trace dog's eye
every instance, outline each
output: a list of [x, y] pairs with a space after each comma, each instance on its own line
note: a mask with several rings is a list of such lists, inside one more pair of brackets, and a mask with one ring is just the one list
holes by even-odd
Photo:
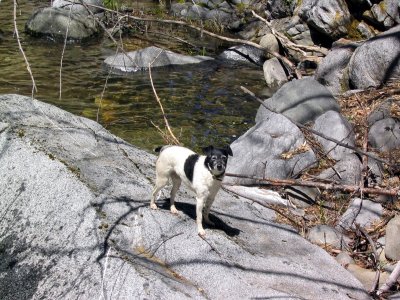
[[221, 159], [226, 160], [227, 158], [227, 157], [223, 155], [222, 154]]
[[216, 160], [217, 158], [215, 155], [211, 157], [211, 160]]

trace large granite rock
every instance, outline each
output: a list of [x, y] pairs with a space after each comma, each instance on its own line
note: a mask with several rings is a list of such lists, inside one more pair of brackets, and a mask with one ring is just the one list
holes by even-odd
[[361, 284], [324, 251], [306, 241], [290, 227], [274, 223], [274, 212], [240, 198], [235, 198], [223, 192], [218, 195], [210, 217], [217, 223], [216, 227], [207, 229], [206, 241], [197, 236], [194, 218], [195, 206], [193, 196], [184, 189], [178, 194], [177, 208], [182, 212], [174, 216], [166, 208], [155, 211], [149, 209], [149, 199], [153, 181], [155, 157], [130, 145], [108, 132], [100, 125], [90, 120], [72, 115], [53, 106], [19, 95], [1, 95], [0, 100], [0, 209], [0, 294], [2, 299], [136, 299], [141, 298], [156, 299], [215, 299], [274, 298], [297, 299], [369, 299]]
[[339, 95], [349, 90], [348, 64], [354, 51], [358, 46], [355, 44], [349, 44], [331, 49], [326, 56], [322, 60], [317, 69], [315, 75], [316, 80], [325, 86], [331, 91], [333, 95]]
[[400, 77], [400, 62], [399, 58], [400, 54], [400, 25], [399, 25], [369, 40], [355, 50], [349, 63], [349, 75], [350, 81], [354, 88], [359, 89], [365, 89], [371, 87], [376, 87], [391, 80], [398, 80]]
[[[329, 90], [313, 78], [303, 78], [305, 79], [293, 80], [285, 84], [270, 98], [264, 101], [264, 103], [271, 111], [282, 114], [291, 120], [302, 124], [313, 121], [321, 115], [330, 110], [339, 111], [340, 108], [337, 102]], [[260, 106], [256, 116], [256, 121], [263, 119], [267, 111], [263, 106]]]
[[[318, 132], [328, 137], [332, 138], [345, 144], [351, 146], [355, 147], [355, 137], [354, 130], [352, 126], [344, 116], [339, 113], [335, 111], [328, 111], [316, 119], [313, 129]], [[353, 153], [353, 150], [338, 145], [337, 143], [333, 142], [314, 134], [314, 136], [318, 142], [322, 145], [324, 152], [330, 157], [336, 160], [339, 160], [343, 158], [347, 155]]]
[[337, 39], [347, 34], [348, 32], [348, 28], [351, 22], [351, 16], [345, 0], [302, 0], [298, 12], [299, 16], [310, 26], [333, 39]]
[[368, 138], [372, 147], [377, 150], [382, 151], [389, 151], [393, 150], [400, 149], [400, 122], [393, 118], [384, 118], [386, 119], [379, 120], [372, 125], [368, 133]]
[[212, 57], [202, 56], [191, 56], [179, 54], [174, 52], [153, 46], [151, 46], [146, 48], [135, 51], [129, 52], [127, 54], [123, 53], [118, 54], [107, 57], [104, 62], [105, 66], [116, 72], [135, 72], [149, 68], [149, 64], [152, 67], [165, 67], [200, 63], [212, 60]]
[[[299, 128], [283, 115], [271, 112], [262, 107], [265, 111], [260, 119], [257, 120], [257, 124], [251, 128], [243, 135], [236, 140], [231, 146], [234, 156], [231, 158], [226, 171], [230, 173], [254, 176], [260, 178], [287, 178], [303, 169], [316, 163], [316, 157], [312, 150], [303, 148], [305, 151], [299, 151], [303, 146], [305, 142], [305, 138]], [[226, 178], [226, 183], [243, 184], [255, 184], [257, 180], [237, 178]]]

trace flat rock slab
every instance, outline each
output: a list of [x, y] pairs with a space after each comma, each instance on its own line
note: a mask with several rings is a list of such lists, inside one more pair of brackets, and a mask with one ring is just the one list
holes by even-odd
[[244, 199], [222, 192], [218, 195], [210, 217], [217, 225], [206, 229], [207, 235], [205, 241], [197, 235], [194, 218], [195, 204], [193, 196], [185, 189], [179, 192], [177, 207], [181, 212], [176, 216], [170, 213], [164, 199], [158, 202], [161, 209], [154, 211], [149, 209], [149, 200], [154, 178], [154, 156], [136, 148], [108, 132], [100, 125], [87, 119], [75, 116], [50, 105], [18, 95], [1, 95], [0, 100], [0, 235], [0, 294], [2, 299], [142, 299], [224, 299], [264, 298], [275, 299], [368, 299], [368, 295], [360, 283], [323, 250], [302, 238], [290, 227], [275, 223], [273, 212]]
[[122, 53], [110, 56], [105, 59], [104, 64], [107, 67], [117, 72], [129, 73], [147, 69], [150, 67], [165, 67], [182, 65], [197, 64], [208, 61], [213, 60], [211, 57], [203, 56], [191, 56], [179, 54], [174, 52], [153, 46], [142, 49], [126, 53]]

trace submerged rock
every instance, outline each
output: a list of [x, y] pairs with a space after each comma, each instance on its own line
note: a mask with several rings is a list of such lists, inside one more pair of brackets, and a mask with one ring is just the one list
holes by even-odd
[[128, 54], [122, 53], [107, 57], [103, 63], [114, 71], [125, 72], [135, 72], [149, 68], [149, 66], [154, 67], [165, 67], [177, 65], [197, 64], [208, 61], [213, 60], [211, 57], [203, 56], [189, 56], [180, 54], [167, 50], [153, 46], [139, 50], [126, 53]]
[[1, 95], [0, 102], [0, 213], [0, 293], [4, 300], [33, 298], [42, 299], [115, 299], [157, 298], [166, 299], [218, 299], [222, 298], [237, 299], [251, 298], [368, 299], [368, 295], [360, 283], [323, 250], [309, 243], [288, 226], [275, 223], [272, 211], [221, 191], [211, 211], [211, 220], [217, 224], [207, 229], [206, 241], [198, 237], [194, 220], [195, 206], [194, 196], [185, 188], [178, 193], [176, 206], [180, 211], [179, 215], [170, 214], [167, 203], [160, 200], [161, 209], [157, 211], [149, 210], [149, 200], [153, 185], [155, 156], [138, 149], [111, 134], [95, 122], [76, 116], [50, 105], [18, 95]]

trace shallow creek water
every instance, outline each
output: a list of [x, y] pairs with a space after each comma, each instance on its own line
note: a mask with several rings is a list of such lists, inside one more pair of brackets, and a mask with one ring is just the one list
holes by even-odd
[[[110, 131], [138, 147], [150, 150], [155, 146], [164, 143], [152, 122], [163, 128], [163, 121], [160, 109], [153, 94], [148, 73], [144, 71], [129, 75], [119, 75], [111, 74], [102, 98], [102, 94], [108, 74], [102, 63], [106, 57], [115, 53], [116, 46], [106, 38], [83, 44], [67, 44], [63, 58], [61, 77], [61, 98], [60, 94], [60, 63], [62, 55], [63, 43], [57, 43], [44, 39], [31, 37], [24, 32], [25, 22], [36, 8], [50, 5], [46, 2], [35, 0], [30, 1], [20, 0], [17, 19], [22, 45], [30, 64], [38, 89], [35, 98], [55, 105], [70, 112], [96, 120], [99, 108], [98, 121]], [[256, 92], [263, 88], [264, 82], [261, 68], [249, 66], [232, 66], [221, 65], [207, 68], [192, 66], [181, 69], [152, 69], [154, 85], [165, 109], [169, 122], [175, 133], [186, 146], [197, 149], [208, 144], [221, 144], [230, 142], [243, 133], [253, 124], [258, 104], [245, 96], [239, 88], [242, 84]], [[13, 93], [31, 96], [32, 83], [13, 33], [13, 5], [11, 0], [0, 1], [0, 94]], [[163, 30], [164, 35], [150, 34], [122, 37], [125, 51], [132, 51], [153, 45], [185, 54], [189, 52], [196, 54], [200, 52], [210, 56], [216, 56], [225, 46], [216, 41], [203, 38], [196, 33], [166, 26], [158, 27], [154, 25], [154, 31]], [[155, 3], [135, 1], [129, 4], [135, 9], [154, 9]], [[180, 36], [198, 46], [201, 51], [192, 49], [169, 36]]]

